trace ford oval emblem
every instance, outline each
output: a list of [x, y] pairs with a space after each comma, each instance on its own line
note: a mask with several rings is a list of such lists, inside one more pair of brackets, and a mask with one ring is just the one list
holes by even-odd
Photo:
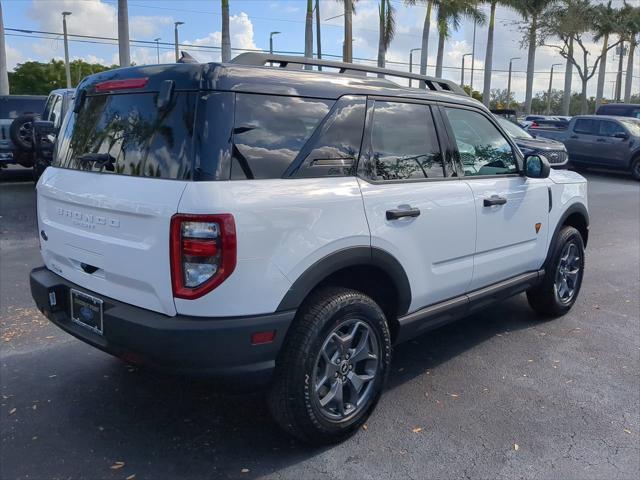
[[83, 320], [88, 321], [92, 320], [94, 316], [94, 312], [88, 307], [87, 306], [83, 306], [80, 310], [80, 314], [83, 319]]

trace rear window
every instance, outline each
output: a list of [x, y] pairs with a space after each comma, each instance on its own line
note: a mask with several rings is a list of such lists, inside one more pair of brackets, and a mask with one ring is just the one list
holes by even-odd
[[42, 114], [44, 108], [46, 97], [39, 99], [6, 96], [4, 97], [0, 97], [0, 118], [5, 119], [14, 119], [23, 114], [28, 113]]
[[87, 97], [81, 110], [76, 115], [69, 115], [59, 139], [58, 151], [53, 164], [64, 168], [136, 176], [186, 180], [192, 177], [192, 157], [191, 150], [197, 92], [176, 92], [170, 106], [161, 110], [156, 105], [157, 93], [150, 93], [99, 95]]
[[597, 120], [589, 119], [577, 119], [574, 128], [574, 132], [576, 133], [594, 135], [598, 133], [599, 124]]

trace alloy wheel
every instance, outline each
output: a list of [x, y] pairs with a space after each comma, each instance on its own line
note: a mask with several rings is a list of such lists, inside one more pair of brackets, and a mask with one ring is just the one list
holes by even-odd
[[372, 394], [381, 356], [380, 343], [372, 327], [367, 323], [358, 319], [351, 319], [342, 323], [328, 334], [316, 359], [312, 381], [312, 393], [324, 416], [333, 421], [343, 421], [354, 416], [368, 404]]
[[571, 302], [575, 295], [578, 285], [582, 264], [582, 258], [578, 246], [573, 242], [568, 242], [563, 248], [557, 267], [554, 285], [555, 294], [560, 303], [567, 304]]

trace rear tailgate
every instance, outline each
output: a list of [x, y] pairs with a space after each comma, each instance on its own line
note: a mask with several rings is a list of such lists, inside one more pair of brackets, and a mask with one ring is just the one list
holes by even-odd
[[130, 304], [171, 315], [175, 314], [171, 282], [169, 255], [169, 231], [170, 217], [175, 214], [186, 182], [156, 179], [149, 179], [49, 168], [45, 172], [38, 186], [38, 208], [39, 228], [44, 234], [41, 240], [43, 260], [48, 268], [70, 281], [98, 293]]
[[[62, 125], [52, 166], [45, 171], [38, 184], [38, 213], [42, 255], [47, 267], [68, 280], [99, 294], [140, 307], [170, 315], [175, 315], [170, 266], [170, 218], [176, 213], [182, 193], [192, 177], [192, 156], [193, 130], [198, 84], [198, 66], [175, 65], [158, 72], [156, 67], [138, 67], [116, 70], [91, 77], [81, 83], [82, 95], [77, 113], [70, 112]], [[166, 89], [167, 78], [173, 78], [171, 88]]]

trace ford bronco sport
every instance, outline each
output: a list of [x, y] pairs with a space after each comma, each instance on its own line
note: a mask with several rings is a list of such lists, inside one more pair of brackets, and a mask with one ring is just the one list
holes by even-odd
[[[392, 346], [506, 297], [526, 291], [530, 305], [547, 318], [565, 314], [575, 302], [581, 286], [588, 233], [587, 184], [575, 172], [551, 171], [543, 157], [524, 157], [487, 109], [464, 94], [453, 82], [418, 75], [335, 62], [245, 53], [229, 64], [182, 64], [130, 67], [89, 76], [80, 84], [72, 110], [63, 123], [52, 162], [37, 184], [39, 231], [44, 266], [31, 271], [31, 290], [38, 308], [60, 328], [89, 344], [131, 362], [176, 372], [201, 373], [250, 385], [266, 385], [269, 406], [279, 425], [298, 438], [311, 443], [336, 442], [352, 433], [366, 420], [380, 397], [390, 366]], [[406, 88], [388, 78], [416, 79], [422, 88]]]

